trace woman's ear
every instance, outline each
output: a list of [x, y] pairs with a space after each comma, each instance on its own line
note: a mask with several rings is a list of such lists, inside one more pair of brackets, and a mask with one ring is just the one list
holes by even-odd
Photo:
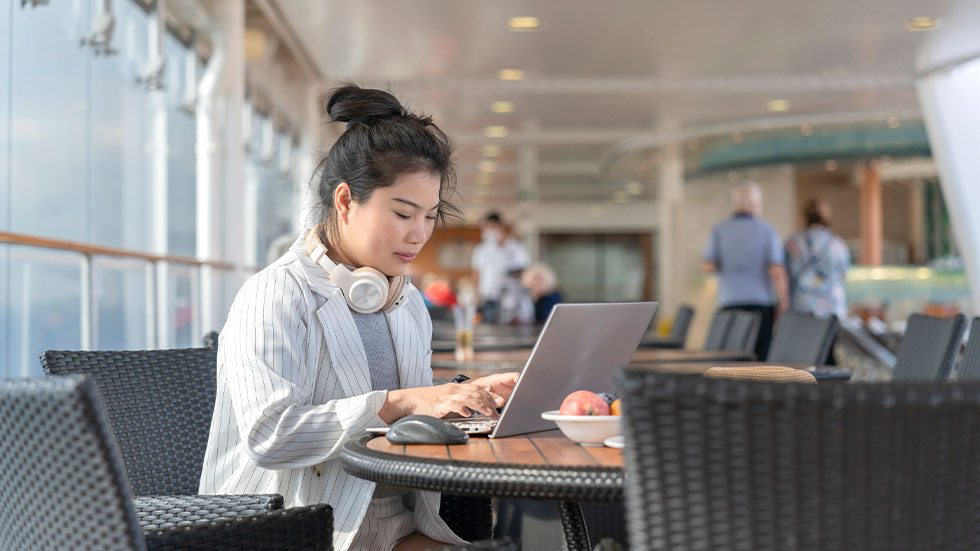
[[335, 188], [334, 195], [334, 207], [341, 221], [345, 223], [348, 221], [348, 217], [353, 201], [350, 190], [349, 184], [346, 182], [342, 182]]

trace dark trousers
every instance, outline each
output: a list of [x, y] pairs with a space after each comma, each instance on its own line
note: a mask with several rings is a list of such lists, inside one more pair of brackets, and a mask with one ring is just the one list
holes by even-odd
[[770, 306], [746, 304], [740, 305], [729, 305], [722, 308], [724, 310], [744, 310], [760, 313], [762, 319], [755, 348], [756, 359], [760, 361], [765, 361], [771, 343], [775, 313], [775, 308]]

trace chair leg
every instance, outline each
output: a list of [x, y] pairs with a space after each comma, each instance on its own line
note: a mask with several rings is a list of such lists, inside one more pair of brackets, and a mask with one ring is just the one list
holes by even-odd
[[565, 548], [569, 551], [590, 551], [591, 549], [589, 538], [581, 507], [578, 502], [560, 502], [558, 506], [565, 537]]

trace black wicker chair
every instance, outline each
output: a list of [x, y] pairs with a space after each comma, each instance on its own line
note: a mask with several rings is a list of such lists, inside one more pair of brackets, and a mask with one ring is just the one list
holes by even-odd
[[[0, 548], [22, 551], [58, 549], [133, 550], [329, 550], [332, 546], [332, 510], [326, 505], [240, 515], [237, 510], [226, 510], [219, 502], [209, 502], [195, 514], [141, 523], [129, 491], [125, 472], [107, 424], [94, 382], [83, 377], [59, 377], [47, 379], [0, 382]], [[237, 507], [236, 496], [226, 496], [232, 509]]]
[[832, 315], [828, 318], [818, 318], [806, 313], [789, 311], [781, 314], [775, 325], [773, 339], [765, 361], [773, 363], [794, 363], [812, 365], [824, 365], [829, 355], [838, 327], [837, 317]]
[[957, 376], [958, 380], [980, 380], [980, 317], [973, 317], [970, 328], [969, 337], [960, 363], [957, 372]]
[[618, 386], [624, 401], [625, 466], [630, 481], [626, 493], [630, 550], [799, 551], [842, 549], [895, 551], [933, 549], [951, 551], [980, 549], [980, 383], [897, 383], [849, 385], [806, 385], [706, 379], [633, 370], [624, 371]]
[[711, 321], [704, 346], [704, 350], [720, 350], [724, 349], [728, 333], [734, 318], [735, 311], [731, 310], [717, 310]]
[[957, 315], [951, 318], [941, 318], [918, 314], [914, 314], [909, 317], [906, 329], [899, 348], [893, 373], [893, 381], [947, 381], [950, 375], [951, 368], [957, 354], [966, 323], [965, 315]]
[[209, 348], [131, 351], [46, 351], [40, 358], [45, 373], [50, 376], [85, 374], [93, 378], [106, 405], [108, 419], [126, 467], [133, 492], [137, 495], [197, 494], [216, 395], [216, 350]]
[[694, 314], [694, 308], [688, 305], [681, 305], [678, 308], [674, 318], [668, 338], [673, 341], [679, 342], [682, 348], [685, 342]]
[[737, 310], [732, 312], [732, 319], [729, 330], [726, 335], [721, 349], [726, 350], [736, 350], [749, 352], [753, 352], [755, 349], [762, 321], [762, 317], [759, 312], [744, 310]]

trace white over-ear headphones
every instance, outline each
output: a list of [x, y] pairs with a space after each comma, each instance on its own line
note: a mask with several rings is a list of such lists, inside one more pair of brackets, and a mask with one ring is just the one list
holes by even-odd
[[358, 313], [373, 313], [378, 311], [391, 312], [405, 302], [407, 293], [406, 286], [407, 276], [401, 275], [389, 278], [380, 271], [370, 267], [362, 267], [352, 271], [342, 264], [333, 263], [327, 255], [327, 250], [318, 234], [318, 227], [308, 230], [306, 237], [306, 251], [312, 260], [326, 271], [329, 279], [339, 286], [350, 308]]

